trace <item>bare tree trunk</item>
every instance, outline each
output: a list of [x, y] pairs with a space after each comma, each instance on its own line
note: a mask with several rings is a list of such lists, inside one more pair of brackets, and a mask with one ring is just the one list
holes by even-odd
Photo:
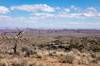
[[18, 40], [22, 37], [22, 31], [19, 31], [15, 38], [15, 44], [13, 50], [14, 50], [14, 54], [16, 54], [17, 53], [17, 49], [18, 45], [16, 44], [18, 44]]
[[[17, 34], [13, 37], [14, 43], [14, 47], [11, 49], [13, 49], [13, 53], [16, 54], [17, 53], [18, 43], [18, 39], [19, 41], [22, 37], [22, 32], [24, 32], [19, 30], [19, 32], [12, 32], [11, 33], [15, 33]], [[5, 32], [1, 34], [2, 39], [4, 39], [11, 40], [7, 37], [7, 33], [8, 35], [10, 32]]]
[[13, 50], [15, 55], [17, 52], [17, 40], [15, 38], [15, 44]]

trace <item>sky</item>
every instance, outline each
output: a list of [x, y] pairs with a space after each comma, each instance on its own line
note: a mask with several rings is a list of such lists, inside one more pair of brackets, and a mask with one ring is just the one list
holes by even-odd
[[0, 0], [0, 28], [26, 28], [43, 29], [100, 29], [100, 0]]

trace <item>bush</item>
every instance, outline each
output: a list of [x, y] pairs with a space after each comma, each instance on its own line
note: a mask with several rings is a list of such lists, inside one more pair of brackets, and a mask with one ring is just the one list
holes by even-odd
[[72, 64], [74, 60], [74, 56], [70, 55], [66, 55], [66, 56], [61, 58], [60, 61], [62, 63], [68, 63]]
[[22, 52], [25, 52], [25, 57], [28, 57], [33, 54], [33, 53], [32, 49], [26, 47], [22, 47], [21, 51], [22, 49]]
[[27, 66], [24, 64], [15, 63], [13, 64], [11, 65], [13, 66]]

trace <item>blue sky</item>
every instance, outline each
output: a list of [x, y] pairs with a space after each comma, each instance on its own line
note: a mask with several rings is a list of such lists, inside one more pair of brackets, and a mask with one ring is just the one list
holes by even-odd
[[0, 28], [31, 28], [48, 29], [100, 29], [100, 0], [0, 0]]

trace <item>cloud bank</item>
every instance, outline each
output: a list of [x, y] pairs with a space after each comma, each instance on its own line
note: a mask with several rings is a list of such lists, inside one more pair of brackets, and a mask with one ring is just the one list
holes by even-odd
[[9, 27], [18, 27], [25, 28], [23, 27], [39, 28], [60, 28], [58, 29], [63, 28], [82, 28], [86, 29], [84, 28], [95, 29], [100, 29], [100, 12], [94, 7], [88, 7], [84, 9], [79, 8], [81, 7], [77, 7], [73, 5], [72, 5], [69, 7], [56, 7], [50, 6], [46, 4], [36, 4], [30, 5], [26, 4], [24, 5], [12, 6], [10, 7], [0, 6], [0, 27], [8, 26]]

